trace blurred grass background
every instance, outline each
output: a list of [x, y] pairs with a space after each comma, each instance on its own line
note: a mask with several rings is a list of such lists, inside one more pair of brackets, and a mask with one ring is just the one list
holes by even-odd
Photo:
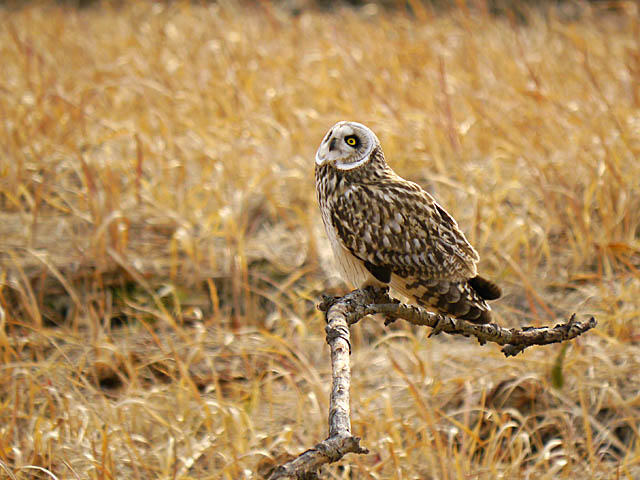
[[0, 8], [0, 375], [0, 474], [10, 478], [256, 478], [325, 437], [330, 373], [322, 316], [314, 309], [320, 293], [348, 290], [335, 273], [315, 201], [312, 158], [323, 135], [334, 122], [347, 118], [368, 124], [378, 135], [393, 169], [429, 189], [456, 218], [482, 257], [481, 270], [502, 286], [506, 296], [495, 304], [496, 320], [506, 326], [551, 324], [572, 314], [597, 316], [599, 328], [568, 344], [531, 349], [515, 359], [504, 359], [496, 346], [444, 336], [426, 340], [426, 331], [367, 319], [353, 328], [352, 428], [372, 453], [348, 457], [324, 470], [326, 479], [640, 478], [640, 354], [640, 15], [637, 2], [565, 3], [539, 8], [519, 3], [517, 13], [494, 15], [483, 1], [440, 10], [416, 1], [395, 5], [331, 6], [256, 3], [97, 3], [82, 9], [47, 2]]

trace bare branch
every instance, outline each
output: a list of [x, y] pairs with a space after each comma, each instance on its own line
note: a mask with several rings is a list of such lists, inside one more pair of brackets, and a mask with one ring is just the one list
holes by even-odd
[[302, 453], [295, 459], [277, 468], [268, 480], [291, 479], [317, 479], [317, 471], [322, 465], [340, 460], [347, 453], [368, 453], [367, 449], [360, 447], [360, 438], [351, 436], [349, 396], [351, 376], [349, 355], [351, 347], [349, 327], [367, 315], [384, 314], [387, 318], [387, 324], [400, 318], [414, 324], [433, 327], [430, 336], [442, 332], [476, 337], [480, 343], [493, 342], [503, 346], [502, 351], [507, 357], [516, 355], [528, 347], [534, 345], [542, 345], [570, 340], [595, 327], [597, 323], [594, 317], [585, 322], [577, 322], [573, 314], [568, 322], [551, 327], [523, 327], [519, 329], [507, 329], [494, 324], [477, 325], [467, 321], [436, 314], [415, 306], [403, 304], [389, 297], [386, 289], [370, 287], [356, 290], [342, 297], [324, 296], [318, 308], [327, 314], [326, 336], [331, 350], [332, 372], [332, 390], [330, 398], [328, 438]]
[[[542, 345], [567, 341], [576, 337], [595, 327], [597, 323], [593, 316], [585, 322], [576, 321], [574, 313], [567, 322], [558, 324], [553, 327], [535, 327], [505, 328], [493, 323], [481, 325], [435, 313], [430, 312], [416, 306], [403, 304], [389, 297], [384, 289], [370, 287], [363, 290], [357, 290], [339, 299], [338, 303], [348, 299], [354, 292], [363, 292], [355, 306], [349, 299], [349, 324], [355, 323], [365, 316], [375, 314], [383, 314], [387, 316], [387, 324], [399, 318], [416, 325], [430, 326], [434, 329], [430, 336], [443, 332], [451, 334], [458, 334], [466, 336], [475, 336], [482, 345], [488, 342], [493, 342], [503, 346], [502, 351], [507, 357], [516, 355], [532, 345]], [[322, 310], [328, 305], [325, 301], [318, 307]]]

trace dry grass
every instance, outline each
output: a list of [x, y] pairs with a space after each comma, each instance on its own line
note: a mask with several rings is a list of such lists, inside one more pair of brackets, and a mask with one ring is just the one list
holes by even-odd
[[381, 139], [391, 165], [402, 175], [422, 183], [454, 214], [482, 255], [482, 271], [502, 284], [507, 296], [495, 306], [501, 324], [549, 323], [574, 311], [598, 316], [599, 328], [569, 345], [563, 362], [560, 346], [533, 349], [506, 361], [495, 346], [480, 347], [467, 339], [425, 337], [425, 331], [399, 325], [388, 331], [371, 319], [354, 328], [353, 428], [372, 454], [348, 457], [326, 470], [326, 479], [640, 478], [640, 323], [640, 25], [636, 2], [622, 3], [617, 11], [583, 6], [573, 11], [532, 12], [526, 24], [459, 10], [439, 13], [419, 10], [414, 17], [368, 7], [288, 16], [266, 4], [252, 10], [233, 6], [133, 3], [119, 10], [105, 6], [77, 11], [40, 4], [0, 13], [0, 370], [0, 478], [251, 478], [324, 437], [326, 431], [328, 364], [322, 318], [313, 307], [321, 291], [346, 289], [333, 273], [314, 197], [312, 156], [324, 132], [338, 119], [354, 119], [369, 124]]

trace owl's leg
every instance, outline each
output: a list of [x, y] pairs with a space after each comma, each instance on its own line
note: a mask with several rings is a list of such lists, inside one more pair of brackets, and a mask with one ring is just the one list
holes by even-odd
[[359, 288], [365, 290], [369, 290], [373, 294], [375, 299], [375, 303], [379, 303], [379, 300], [383, 301], [389, 298], [389, 293], [390, 287], [387, 283], [382, 282], [373, 276], [369, 275], [365, 281], [360, 284]]
[[[402, 302], [394, 298], [390, 295], [390, 285], [379, 282], [374, 280], [368, 286], [364, 287], [370, 289], [374, 295], [375, 300], [375, 304], [398, 304]], [[396, 321], [398, 317], [392, 316], [394, 315], [383, 314], [384, 323], [385, 327], [387, 327]]]
[[[360, 285], [360, 289], [365, 289], [370, 291], [374, 297], [374, 304], [400, 303], [390, 296], [390, 286], [386, 283], [382, 282], [370, 275], [369, 278]], [[384, 319], [384, 325], [387, 326], [396, 321], [395, 317], [388, 315], [381, 315]]]

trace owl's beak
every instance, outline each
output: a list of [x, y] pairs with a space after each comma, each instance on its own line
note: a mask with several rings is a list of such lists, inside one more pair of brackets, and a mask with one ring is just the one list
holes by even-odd
[[316, 165], [321, 166], [326, 164], [331, 161], [330, 148], [330, 144], [324, 142], [317, 151], [315, 159]]
[[317, 166], [321, 166], [325, 165], [329, 161], [327, 157], [323, 155], [318, 151], [316, 154], [315, 161]]

